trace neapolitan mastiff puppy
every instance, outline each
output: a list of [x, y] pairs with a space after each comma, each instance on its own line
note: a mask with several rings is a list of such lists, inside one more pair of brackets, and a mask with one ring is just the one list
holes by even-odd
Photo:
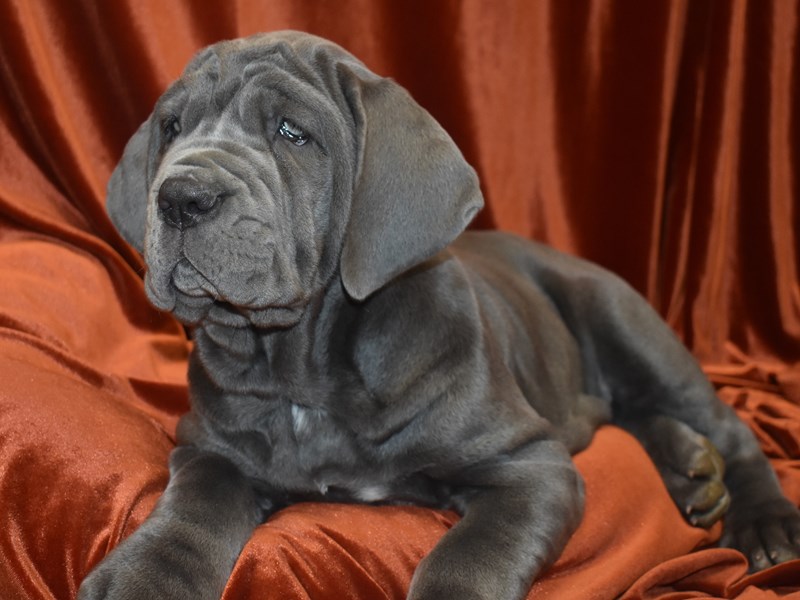
[[408, 596], [414, 600], [521, 599], [539, 574], [553, 563], [582, 518], [583, 485], [569, 455], [587, 446], [597, 425], [613, 421], [635, 434], [649, 451], [676, 502], [692, 523], [708, 527], [728, 510], [724, 542], [745, 552], [756, 569], [800, 555], [800, 513], [780, 492], [776, 477], [747, 427], [717, 398], [692, 357], [642, 299], [619, 279], [596, 266], [509, 235], [461, 232], [483, 204], [476, 176], [442, 128], [395, 83], [375, 75], [339, 46], [307, 34], [280, 32], [216, 44], [198, 54], [130, 141], [109, 185], [108, 208], [122, 235], [145, 255], [147, 294], [153, 303], [194, 328], [196, 344], [188, 366], [192, 409], [180, 422], [168, 486], [150, 518], [91, 573], [79, 591], [81, 599], [217, 599], [240, 552], [255, 527], [280, 507], [302, 499], [388, 503], [405, 502], [453, 508], [465, 516], [418, 566]]

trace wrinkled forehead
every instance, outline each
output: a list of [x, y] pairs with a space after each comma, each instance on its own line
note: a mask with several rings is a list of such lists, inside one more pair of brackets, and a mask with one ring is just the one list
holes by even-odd
[[222, 42], [201, 50], [189, 64], [181, 77], [161, 97], [158, 104], [160, 112], [174, 113], [179, 109], [183, 114], [205, 112], [210, 108], [222, 111], [235, 100], [241, 103], [265, 103], [281, 101], [295, 103], [313, 112], [325, 112], [333, 105], [342, 108], [347, 102], [341, 79], [343, 69], [371, 75], [360, 61], [335, 44], [313, 36], [288, 32], [281, 32]]

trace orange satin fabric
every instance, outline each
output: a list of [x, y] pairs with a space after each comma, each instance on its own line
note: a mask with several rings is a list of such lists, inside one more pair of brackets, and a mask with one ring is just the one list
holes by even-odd
[[[198, 48], [220, 39], [280, 28], [303, 29], [335, 40], [362, 58], [371, 69], [399, 80], [447, 128], [480, 175], [488, 206], [475, 225], [515, 231], [599, 262], [621, 274], [648, 297], [698, 356], [721, 392], [755, 430], [790, 496], [800, 503], [800, 290], [798, 283], [800, 108], [800, 3], [790, 0], [511, 1], [270, 0], [185, 0], [53, 1], [0, 0], [0, 599], [72, 599], [85, 572], [145, 518], [167, 481], [166, 461], [178, 416], [186, 410], [185, 363], [190, 344], [179, 324], [148, 306], [141, 286], [142, 260], [119, 238], [103, 212], [105, 183], [127, 139], [146, 117], [155, 100]], [[712, 548], [692, 553], [717, 537], [684, 524], [643, 452], [625, 432], [606, 426], [576, 461], [587, 482], [587, 516], [559, 562], [533, 588], [530, 598], [585, 599], [774, 598], [800, 596], [800, 566], [792, 563], [749, 578], [737, 552]], [[422, 509], [305, 504], [281, 512], [257, 530], [234, 570], [225, 600], [256, 598], [402, 598], [416, 563], [453, 522], [455, 515]]]

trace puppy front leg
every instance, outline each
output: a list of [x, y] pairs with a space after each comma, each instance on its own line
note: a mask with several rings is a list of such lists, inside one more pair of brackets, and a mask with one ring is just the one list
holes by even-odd
[[170, 458], [171, 480], [153, 512], [137, 531], [124, 541], [93, 570], [80, 587], [77, 600], [219, 600], [240, 551], [263, 517], [256, 495], [249, 482], [233, 464], [221, 456], [184, 446], [175, 449]]
[[407, 600], [520, 600], [527, 595], [534, 580], [557, 559], [582, 518], [584, 493], [582, 480], [565, 449], [555, 442], [541, 442], [521, 460], [519, 456], [504, 462], [495, 461], [469, 473], [469, 480], [482, 479], [483, 484], [467, 493], [464, 516], [419, 564], [413, 579]]

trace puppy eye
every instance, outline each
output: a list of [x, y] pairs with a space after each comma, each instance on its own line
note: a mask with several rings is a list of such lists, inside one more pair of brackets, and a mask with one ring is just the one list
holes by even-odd
[[162, 123], [162, 128], [165, 140], [168, 143], [174, 140], [181, 132], [181, 125], [177, 116], [172, 115], [166, 118]]
[[309, 135], [304, 130], [288, 119], [283, 119], [279, 128], [278, 133], [284, 138], [298, 146], [301, 146], [309, 140]]

